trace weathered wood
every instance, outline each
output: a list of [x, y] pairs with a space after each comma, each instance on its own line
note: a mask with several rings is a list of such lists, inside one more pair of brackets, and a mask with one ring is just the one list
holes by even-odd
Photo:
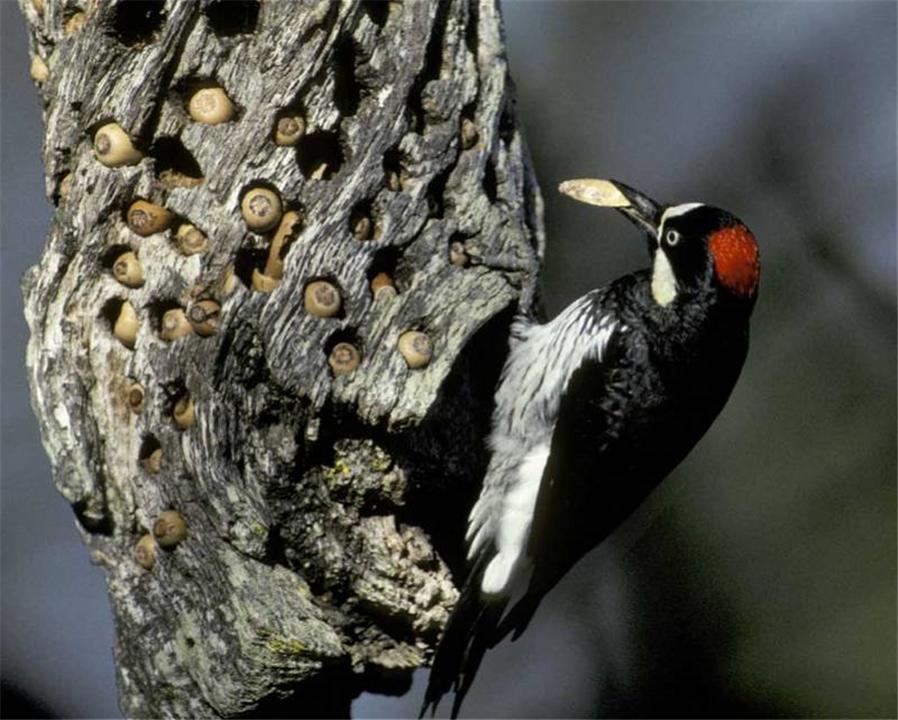
[[[464, 503], [476, 489], [485, 459], [483, 440], [512, 312], [524, 284], [534, 282], [542, 240], [541, 203], [514, 113], [497, 8], [492, 0], [388, 2], [87, 2], [20, 0], [31, 30], [36, 79], [45, 108], [45, 185], [56, 210], [43, 258], [23, 281], [31, 337], [27, 356], [33, 401], [59, 490], [72, 504], [93, 558], [105, 567], [117, 628], [116, 654], [122, 708], [128, 716], [225, 716], [276, 713], [278, 699], [292, 694], [292, 714], [344, 714], [360, 689], [393, 689], [426, 660], [457, 594], [448, 568], [458, 550]], [[273, 189], [301, 221], [287, 243], [280, 280], [267, 256], [276, 231], [249, 231], [240, 209], [242, 195], [255, 184]], [[109, 168], [98, 161], [92, 142], [97, 128], [112, 120], [124, 129], [144, 158], [135, 164]], [[219, 85], [234, 104], [235, 116], [222, 124], [197, 123], [186, 109], [193, 90]], [[167, 230], [143, 236], [127, 224], [126, 211], [137, 198], [162, 206], [175, 216]], [[526, 272], [449, 261], [452, 242], [530, 263]], [[187, 523], [187, 537], [168, 550], [142, 539], [165, 510], [176, 510]], [[322, 278], [338, 289], [342, 307], [334, 318], [311, 314], [304, 304], [305, 285]], [[407, 330], [424, 331], [433, 343], [430, 364], [412, 370], [397, 346]], [[360, 350], [361, 364], [348, 374], [333, 375], [327, 355], [339, 340]], [[305, 133], [294, 147], [274, 143], [276, 124], [283, 116], [300, 117]], [[185, 336], [166, 341], [162, 316], [180, 308], [188, 317]], [[139, 323], [132, 343], [118, 320], [126, 302]], [[373, 297], [370, 280], [385, 271], [396, 288]], [[177, 229], [187, 222], [203, 233], [185, 250]], [[115, 272], [114, 260], [133, 251]]]

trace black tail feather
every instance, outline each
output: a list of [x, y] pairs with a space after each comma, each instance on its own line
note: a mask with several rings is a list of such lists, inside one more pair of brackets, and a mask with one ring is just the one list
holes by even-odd
[[455, 695], [451, 718], [457, 717], [460, 706], [473, 680], [484, 654], [494, 643], [495, 631], [507, 603], [505, 598], [485, 599], [481, 596], [480, 588], [485, 562], [481, 561], [472, 568], [455, 607], [449, 619], [432, 665], [424, 701], [418, 718], [423, 718], [429, 708], [433, 716], [443, 695], [454, 689]]
[[503, 639], [510, 633], [512, 633], [511, 641], [516, 641], [526, 629], [533, 617], [544, 595], [536, 592], [528, 591], [511, 609], [498, 625], [494, 633], [492, 647]]

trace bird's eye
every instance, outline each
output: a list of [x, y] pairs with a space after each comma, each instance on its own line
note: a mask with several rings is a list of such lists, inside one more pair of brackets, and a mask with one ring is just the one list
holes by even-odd
[[668, 246], [673, 246], [677, 245], [681, 238], [680, 233], [675, 230], [668, 230], [665, 235], [665, 240]]

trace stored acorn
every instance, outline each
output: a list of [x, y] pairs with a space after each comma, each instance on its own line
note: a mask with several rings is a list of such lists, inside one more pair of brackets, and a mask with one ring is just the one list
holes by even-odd
[[360, 363], [361, 357], [359, 350], [352, 344], [348, 342], [338, 342], [332, 349], [328, 357], [328, 363], [332, 371], [335, 376], [348, 374], [354, 371]]
[[153, 528], [153, 534], [159, 546], [169, 550], [185, 540], [187, 536], [187, 525], [182, 515], [178, 512], [174, 510], [167, 510], [160, 514], [154, 523]]
[[190, 334], [193, 332], [193, 327], [182, 308], [175, 308], [167, 311], [163, 314], [160, 325], [160, 337], [164, 340], [170, 342]]
[[193, 224], [188, 223], [184, 223], [179, 226], [175, 236], [176, 244], [180, 253], [187, 256], [203, 252], [207, 247], [207, 236]]
[[375, 300], [393, 298], [396, 294], [396, 290], [391, 277], [387, 272], [379, 272], [370, 280], [370, 286], [372, 294]]
[[67, 173], [59, 183], [58, 190], [59, 197], [63, 200], [67, 198], [71, 191], [74, 178], [72, 173]]
[[254, 268], [252, 274], [251, 282], [253, 290], [264, 293], [271, 293], [278, 285], [280, 281], [263, 273], [256, 268]]
[[233, 293], [237, 286], [237, 276], [234, 270], [234, 266], [230, 263], [224, 270], [221, 275], [218, 285], [223, 296], [228, 296]]
[[185, 393], [177, 399], [172, 409], [172, 417], [175, 424], [178, 428], [183, 430], [188, 428], [195, 424], [196, 419], [194, 402], [189, 394]]
[[304, 294], [304, 304], [306, 309], [310, 314], [327, 318], [337, 315], [341, 308], [341, 299], [340, 294], [336, 287], [328, 281], [318, 280], [310, 283], [306, 286]]
[[476, 124], [469, 118], [466, 117], [461, 120], [460, 131], [461, 141], [463, 149], [467, 150], [473, 147], [477, 143], [479, 135]]
[[128, 301], [124, 301], [120, 307], [119, 312], [113, 327], [113, 335], [126, 347], [130, 349], [134, 348], [139, 328], [139, 319], [133, 306]]
[[281, 116], [277, 121], [275, 129], [275, 143], [282, 146], [293, 146], [302, 138], [305, 132], [305, 123], [303, 118], [297, 115]]
[[284, 266], [283, 255], [286, 244], [294, 239], [297, 226], [301, 223], [301, 214], [297, 211], [288, 211], [283, 215], [270, 247], [263, 274], [278, 281], [282, 278]]
[[234, 106], [227, 94], [221, 87], [205, 87], [199, 89], [192, 94], [188, 103], [188, 113], [193, 120], [202, 124], [215, 125], [230, 121], [234, 116]]
[[139, 539], [134, 548], [134, 556], [137, 563], [146, 570], [150, 570], [154, 567], [156, 556], [157, 542], [151, 534], [146, 533]]
[[281, 220], [282, 212], [282, 206], [280, 198], [276, 192], [264, 187], [253, 187], [246, 192], [241, 201], [241, 212], [247, 226], [257, 232], [264, 232], [273, 228]]
[[119, 255], [115, 260], [112, 267], [112, 273], [116, 280], [127, 287], [136, 288], [141, 286], [144, 282], [144, 276], [141, 264], [139, 261], [135, 252], [129, 250]]
[[130, 229], [139, 235], [146, 236], [168, 229], [174, 219], [174, 215], [163, 206], [143, 200], [137, 200], [131, 204], [127, 212], [127, 222]]
[[44, 60], [39, 55], [35, 54], [32, 59], [30, 67], [30, 75], [33, 80], [38, 83], [41, 84], [45, 83], [49, 76], [49, 70]]
[[130, 410], [135, 413], [139, 413], [143, 407], [145, 399], [145, 391], [142, 385], [135, 381], [128, 381], [124, 388], [124, 398]]
[[470, 259], [463, 242], [455, 241], [449, 245], [449, 259], [450, 263], [456, 266], [463, 267], [468, 266]]
[[217, 330], [220, 323], [221, 315], [221, 307], [219, 303], [213, 300], [205, 299], [197, 302], [192, 305], [188, 312], [188, 318], [195, 332], [202, 337], [207, 337], [213, 335]]
[[406, 331], [400, 337], [398, 343], [398, 349], [400, 353], [404, 358], [409, 368], [416, 369], [424, 367], [429, 363], [432, 357], [432, 344], [428, 335], [419, 331]]
[[370, 217], [366, 214], [355, 215], [352, 221], [352, 231], [354, 240], [365, 241], [371, 239], [373, 226]]
[[84, 25], [87, 19], [86, 13], [79, 11], [71, 15], [64, 25], [64, 32], [68, 35], [72, 35], [81, 29]]
[[143, 153], [135, 148], [129, 136], [118, 123], [110, 122], [100, 127], [93, 136], [93, 147], [97, 160], [108, 167], [117, 167], [137, 164], [143, 157]]
[[158, 474], [161, 470], [163, 458], [163, 452], [161, 447], [157, 447], [139, 460], [145, 471], [151, 474]]

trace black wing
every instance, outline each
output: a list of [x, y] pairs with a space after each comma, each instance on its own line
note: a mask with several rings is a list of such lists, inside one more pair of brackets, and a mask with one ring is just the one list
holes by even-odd
[[585, 553], [592, 548], [610, 531], [597, 515], [607, 516], [596, 507], [597, 502], [614, 502], [613, 498], [598, 498], [607, 492], [607, 484], [601, 484], [602, 457], [612, 436], [617, 419], [615, 394], [613, 390], [614, 370], [619, 359], [615, 332], [600, 359], [588, 357], [573, 374], [562, 397], [551, 441], [550, 451], [539, 490], [528, 543], [528, 554], [532, 564], [532, 574], [526, 593], [502, 621], [497, 631], [494, 643], [514, 630], [514, 640], [524, 631], [543, 597]]

